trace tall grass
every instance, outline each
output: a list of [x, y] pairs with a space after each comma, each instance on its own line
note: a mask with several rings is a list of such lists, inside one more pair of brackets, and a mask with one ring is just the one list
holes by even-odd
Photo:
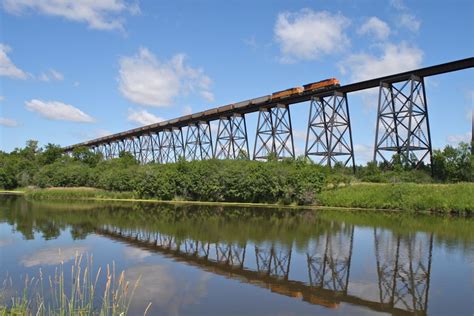
[[396, 209], [418, 211], [430, 211], [447, 213], [448, 212], [470, 214], [474, 214], [474, 183], [442, 184], [419, 184], [407, 183], [385, 184], [358, 183], [339, 189], [323, 191], [318, 198], [321, 205], [330, 206], [368, 208], [391, 209]]
[[108, 191], [100, 189], [83, 187], [78, 187], [76, 188], [59, 188], [37, 189], [30, 189], [26, 191], [26, 197], [36, 200], [56, 200], [85, 199], [99, 199], [103, 198], [116, 199], [131, 199], [137, 196], [132, 192], [128, 192]]
[[[117, 274], [115, 268], [115, 264], [107, 265], [103, 274], [101, 267], [93, 274], [93, 256], [76, 255], [70, 271], [66, 271], [63, 262], [56, 268], [53, 275], [45, 277], [40, 269], [37, 277], [25, 277], [22, 289], [15, 289], [11, 276], [5, 280], [0, 291], [0, 315], [56, 315], [60, 316], [73, 315], [98, 315], [102, 316], [127, 315], [135, 291], [139, 284], [139, 279], [132, 284], [126, 280], [124, 271]], [[145, 309], [144, 315], [148, 312], [151, 302]]]

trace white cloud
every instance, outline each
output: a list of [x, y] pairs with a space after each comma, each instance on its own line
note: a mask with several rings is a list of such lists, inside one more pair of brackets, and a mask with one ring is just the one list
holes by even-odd
[[0, 247], [5, 247], [10, 245], [14, 243], [15, 242], [14, 239], [10, 238], [8, 239], [0, 239]]
[[75, 107], [58, 101], [44, 101], [33, 99], [25, 102], [26, 108], [30, 111], [39, 113], [42, 116], [48, 119], [55, 120], [59, 120], [81, 122], [90, 123], [95, 121], [92, 117]]
[[365, 53], [351, 55], [339, 64], [341, 72], [345, 74], [349, 72], [351, 80], [355, 82], [383, 76], [419, 68], [423, 58], [423, 51], [416, 47], [408, 45], [406, 42], [402, 42], [397, 45], [392, 43], [388, 43], [380, 45], [381, 51], [381, 55], [377, 56]]
[[22, 70], [15, 66], [7, 54], [11, 52], [11, 48], [8, 46], [4, 44], [0, 43], [0, 76], [4, 76], [17, 79], [26, 79], [28, 75]]
[[80, 83], [81, 82], [75, 81], [73, 84], [74, 87], [79, 87]]
[[174, 315], [181, 315], [183, 311], [192, 309], [194, 304], [199, 304], [207, 295], [208, 282], [212, 274], [205, 272], [186, 276], [167, 266], [161, 265], [138, 265], [125, 270], [125, 277], [131, 284], [135, 284], [136, 280], [140, 279], [139, 285], [136, 290], [134, 298], [131, 303], [131, 310], [141, 310], [151, 302], [152, 303], [150, 311], [151, 314], [158, 314], [157, 310], [162, 311], [163, 314]]
[[4, 101], [5, 99], [5, 97], [0, 95], [0, 102]]
[[10, 127], [16, 127], [18, 126], [18, 122], [12, 119], [11, 119], [0, 117], [0, 124], [1, 126]]
[[419, 29], [421, 25], [421, 21], [417, 19], [414, 15], [408, 13], [404, 13], [399, 16], [399, 20], [400, 26], [404, 27], [413, 32], [417, 32]]
[[372, 161], [373, 157], [373, 146], [369, 146], [364, 144], [354, 144], [354, 156], [356, 160], [356, 163], [365, 163], [369, 161]]
[[290, 62], [297, 60], [313, 60], [317, 59], [323, 55], [332, 54], [341, 51], [351, 43], [344, 30], [350, 23], [349, 19], [340, 14], [332, 14], [326, 11], [316, 12], [310, 9], [303, 9], [298, 12], [285, 12], [278, 15], [274, 29], [275, 39], [280, 45], [280, 49], [283, 56], [281, 61]]
[[51, 69], [47, 71], [49, 72], [45, 72], [39, 75], [38, 79], [42, 81], [48, 82], [52, 80], [59, 81], [65, 80], [63, 74], [53, 69]]
[[368, 34], [373, 36], [377, 39], [379, 40], [383, 40], [387, 38], [388, 37], [390, 33], [390, 29], [388, 25], [383, 21], [376, 17], [371, 17], [358, 29], [358, 33], [362, 35]]
[[56, 248], [46, 248], [35, 252], [28, 256], [24, 257], [21, 261], [24, 267], [28, 267], [50, 265], [57, 265], [63, 262], [70, 261], [74, 259], [76, 255], [80, 255], [86, 252], [89, 248], [82, 246], [70, 246], [62, 249]]
[[248, 38], [245, 38], [242, 40], [244, 44], [253, 49], [253, 50], [257, 49], [258, 45], [255, 36], [252, 36]]
[[390, 5], [400, 13], [397, 16], [398, 26], [403, 27], [413, 32], [417, 32], [419, 29], [421, 25], [421, 21], [420, 20], [416, 18], [416, 16], [411, 13], [410, 12], [409, 8], [406, 6], [402, 0], [391, 0]]
[[210, 78], [204, 74], [203, 70], [190, 67], [185, 64], [185, 54], [176, 54], [170, 61], [164, 62], [160, 62], [147, 48], [141, 48], [136, 56], [126, 57], [122, 57], [119, 61], [120, 66], [119, 75], [119, 91], [129, 100], [136, 103], [149, 106], [162, 107], [171, 105], [174, 99], [182, 94], [187, 94], [191, 92], [197, 92], [208, 100], [213, 98], [210, 88], [211, 82]]
[[294, 127], [293, 132], [293, 136], [296, 142], [297, 141], [306, 141], [307, 130], [303, 130], [295, 129]]
[[117, 29], [122, 30], [124, 21], [120, 15], [125, 12], [135, 14], [139, 12], [139, 8], [136, 2], [131, 3], [121, 0], [64, 0], [60, 1], [56, 0], [3, 0], [3, 7], [8, 13], [18, 15], [30, 12], [52, 16], [61, 17], [73, 21], [86, 23], [91, 29], [106, 30], [113, 30]]
[[164, 119], [149, 112], [145, 110], [137, 110], [129, 109], [128, 118], [127, 116], [128, 121], [140, 124], [141, 125], [148, 125], [163, 121], [164, 121]]
[[185, 106], [183, 109], [183, 115], [189, 115], [193, 113], [192, 107], [190, 106]]
[[447, 142], [452, 145], [457, 145], [461, 142], [468, 143], [470, 143], [472, 138], [472, 133], [470, 132], [468, 132], [464, 134], [450, 135], [447, 138]]
[[390, 5], [394, 8], [400, 11], [404, 10], [408, 9], [407, 8], [402, 0], [390, 0]]
[[210, 102], [214, 102], [214, 97], [213, 93], [209, 91], [204, 90], [200, 92], [200, 94], [206, 101]]
[[141, 248], [125, 247], [123, 251], [126, 258], [130, 260], [133, 260], [137, 262], [143, 262], [145, 258], [151, 256], [151, 252], [148, 252], [150, 251], [139, 249]]

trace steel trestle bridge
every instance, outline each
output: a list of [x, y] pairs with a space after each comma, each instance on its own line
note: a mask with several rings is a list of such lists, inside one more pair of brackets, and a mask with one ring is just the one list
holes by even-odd
[[[270, 95], [223, 106], [95, 139], [63, 148], [67, 154], [79, 147], [86, 147], [103, 155], [105, 159], [116, 158], [123, 151], [129, 152], [141, 163], [155, 162], [160, 163], [174, 162], [182, 157], [187, 160], [222, 159], [245, 159], [266, 160], [272, 154], [276, 159], [295, 158], [295, 152], [290, 110], [290, 105], [310, 101], [310, 106], [304, 155], [321, 164], [331, 166], [339, 162], [346, 166], [355, 165], [351, 126], [347, 94], [371, 88], [378, 88], [379, 92], [374, 152], [373, 157], [374, 161], [391, 162], [393, 154], [398, 154], [406, 161], [416, 166], [423, 162], [431, 163], [432, 147], [424, 78], [474, 67], [474, 57], [451, 62], [341, 86], [336, 86], [323, 90], [305, 91], [282, 98], [274, 98]], [[258, 112], [258, 119], [253, 151], [250, 153], [246, 120], [246, 114]], [[211, 129], [211, 121], [218, 121], [218, 128], [214, 141]]]

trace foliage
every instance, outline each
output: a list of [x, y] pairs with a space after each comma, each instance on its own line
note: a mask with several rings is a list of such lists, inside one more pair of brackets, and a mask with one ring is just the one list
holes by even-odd
[[61, 155], [61, 149], [58, 145], [49, 144], [39, 149], [37, 141], [28, 141], [25, 148], [16, 149], [9, 154], [0, 152], [0, 188], [13, 189], [18, 187], [37, 186], [42, 188], [57, 187], [90, 187], [117, 192], [126, 192], [134, 197], [167, 200], [182, 200], [301, 204], [313, 204], [317, 202], [322, 191], [349, 186], [352, 182], [399, 183], [422, 183], [472, 181], [474, 167], [469, 145], [461, 144], [456, 148], [448, 146], [443, 150], [435, 151], [433, 157], [434, 178], [430, 174], [430, 169], [427, 165], [415, 170], [403, 161], [402, 157], [396, 155], [392, 164], [381, 164], [369, 163], [365, 166], [356, 166], [354, 175], [353, 169], [337, 164], [332, 168], [319, 166], [304, 158], [279, 160], [273, 155], [268, 162], [251, 161], [245, 158], [248, 154], [243, 152], [240, 158], [234, 161], [210, 159], [212, 160], [187, 162], [182, 159], [175, 163], [140, 165], [130, 152], [121, 152], [118, 158], [108, 160], [84, 147], [76, 148], [71, 155]]
[[433, 153], [433, 174], [436, 179], [449, 182], [470, 181], [474, 181], [474, 161], [472, 153], [472, 149], [467, 143], [462, 143], [457, 147], [447, 146], [442, 150], [435, 150]]

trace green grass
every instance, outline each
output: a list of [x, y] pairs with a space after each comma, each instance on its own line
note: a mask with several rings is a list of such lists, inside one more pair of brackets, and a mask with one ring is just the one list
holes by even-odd
[[37, 189], [28, 189], [25, 191], [26, 197], [35, 200], [58, 200], [81, 199], [132, 199], [136, 196], [131, 192], [122, 192], [108, 191], [94, 188], [80, 187], [75, 188], [59, 188]]
[[[424, 184], [406, 183], [386, 184], [364, 183], [356, 183], [348, 186], [323, 190], [318, 196], [318, 202], [317, 206], [347, 208], [378, 209], [413, 211], [423, 211], [449, 213], [470, 214], [474, 213], [474, 183], [440, 184]], [[29, 189], [25, 191], [27, 198], [35, 200], [81, 200], [94, 199], [134, 201], [143, 201], [147, 199], [138, 199], [134, 192], [117, 192], [91, 188], [51, 188], [49, 189]], [[188, 201], [166, 201], [170, 203], [191, 203]], [[238, 205], [244, 205], [248, 203], [230, 203]], [[156, 198], [148, 200], [157, 202]], [[255, 205], [259, 203], [251, 203], [247, 205]], [[276, 204], [264, 204], [271, 206]], [[208, 202], [197, 202], [203, 204]]]
[[472, 214], [474, 211], [474, 183], [440, 184], [416, 184], [412, 183], [380, 184], [359, 183], [343, 188], [323, 191], [319, 197], [319, 201], [320, 205], [363, 208], [393, 209], [417, 211], [450, 212], [457, 213]]
[[[91, 256], [76, 255], [70, 271], [66, 271], [63, 262], [56, 268], [54, 275], [44, 276], [40, 269], [38, 276], [30, 278], [26, 276], [20, 289], [14, 288], [11, 278], [4, 281], [3, 286], [0, 290], [0, 316], [13, 315], [98, 315], [102, 316], [127, 315], [135, 291], [138, 286], [139, 279], [132, 285], [126, 280], [124, 271], [116, 273], [114, 264], [108, 265], [103, 272], [100, 266], [94, 275], [93, 271], [93, 261]], [[151, 304], [144, 310], [146, 314]], [[65, 278], [70, 275], [70, 280]], [[103, 289], [98, 293], [99, 288]]]

